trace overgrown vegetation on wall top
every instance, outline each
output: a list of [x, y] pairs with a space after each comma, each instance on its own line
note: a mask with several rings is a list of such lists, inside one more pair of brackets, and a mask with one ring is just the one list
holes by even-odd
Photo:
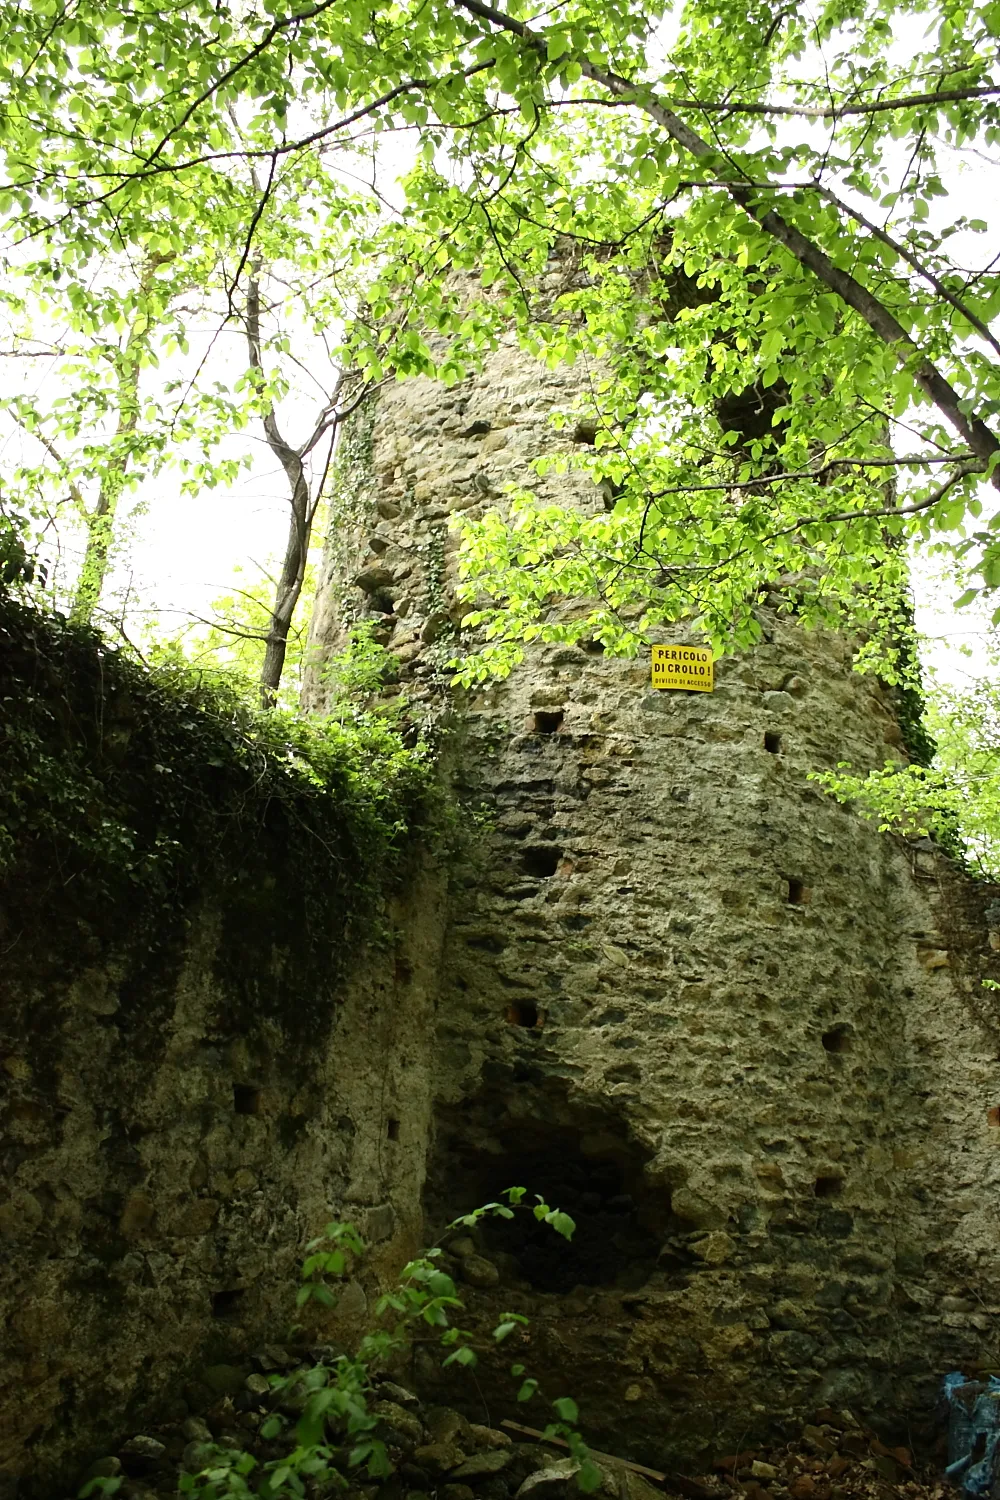
[[400, 873], [415, 829], [427, 819], [433, 777], [425, 745], [405, 746], [400, 732], [369, 712], [329, 721], [307, 721], [289, 713], [257, 712], [232, 686], [183, 668], [156, 671], [91, 630], [0, 595], [0, 878], [7, 889], [4, 947], [17, 943], [39, 923], [54, 946], [60, 928], [119, 941], [126, 931], [153, 947], [199, 893], [241, 913], [245, 943], [277, 942], [301, 961], [311, 953], [336, 971], [348, 949], [377, 930], [385, 894]]

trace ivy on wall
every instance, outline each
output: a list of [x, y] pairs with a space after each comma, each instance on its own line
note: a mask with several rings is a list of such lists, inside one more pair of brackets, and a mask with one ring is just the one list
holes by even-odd
[[427, 825], [434, 796], [433, 772], [426, 746], [405, 747], [399, 732], [369, 713], [334, 721], [308, 721], [287, 713], [255, 711], [232, 688], [187, 669], [153, 670], [92, 630], [32, 609], [0, 593], [0, 879], [4, 897], [0, 947], [7, 953], [48, 953], [63, 973], [111, 947], [154, 949], [177, 939], [199, 899], [222, 914], [223, 950], [242, 972], [242, 994], [265, 1007], [288, 1004], [306, 973], [337, 979], [361, 944], [381, 931], [387, 895], [402, 878], [417, 830]]

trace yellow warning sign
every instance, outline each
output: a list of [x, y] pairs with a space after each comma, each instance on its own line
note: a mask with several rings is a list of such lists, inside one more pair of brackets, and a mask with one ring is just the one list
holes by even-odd
[[710, 649], [690, 646], [654, 645], [652, 649], [652, 685], [654, 689], [676, 689], [712, 692], [714, 686], [713, 657]]

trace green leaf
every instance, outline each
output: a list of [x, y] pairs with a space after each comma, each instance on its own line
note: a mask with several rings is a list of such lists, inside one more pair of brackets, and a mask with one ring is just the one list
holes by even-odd
[[467, 1345], [462, 1345], [451, 1353], [443, 1362], [444, 1366], [456, 1363], [465, 1367], [473, 1367], [479, 1362], [474, 1350]]
[[576, 1227], [575, 1221], [567, 1214], [558, 1210], [554, 1210], [545, 1215], [545, 1221], [559, 1234], [567, 1240], [571, 1240]]
[[435, 1271], [428, 1279], [427, 1284], [428, 1288], [435, 1296], [452, 1298], [456, 1295], [456, 1289], [453, 1280], [444, 1271]]
[[585, 1493], [592, 1493], [600, 1488], [604, 1477], [601, 1470], [593, 1460], [589, 1458], [582, 1463], [577, 1476], [577, 1484], [580, 1490]]

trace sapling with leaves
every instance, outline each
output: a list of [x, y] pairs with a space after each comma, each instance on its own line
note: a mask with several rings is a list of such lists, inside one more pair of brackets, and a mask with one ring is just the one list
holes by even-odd
[[[415, 1336], [428, 1328], [444, 1353], [443, 1366], [473, 1367], [479, 1359], [472, 1334], [455, 1323], [464, 1306], [451, 1277], [439, 1264], [441, 1249], [433, 1248], [403, 1267], [397, 1285], [377, 1300], [376, 1317], [390, 1326], [370, 1329], [360, 1338], [355, 1352], [324, 1359], [307, 1370], [269, 1377], [275, 1400], [294, 1398], [300, 1412], [294, 1424], [276, 1411], [259, 1428], [263, 1440], [295, 1439], [282, 1455], [259, 1465], [252, 1455], [222, 1448], [212, 1449], [200, 1473], [182, 1475], [181, 1491], [197, 1500], [214, 1500], [251, 1494], [251, 1490], [266, 1500], [305, 1496], [308, 1483], [323, 1479], [346, 1484], [343, 1468], [377, 1480], [390, 1476], [392, 1467], [384, 1440], [377, 1435], [380, 1418], [370, 1408], [375, 1378], [407, 1349]], [[364, 1243], [354, 1225], [334, 1220], [308, 1246], [295, 1303], [300, 1311], [312, 1303], [325, 1310], [337, 1307], [337, 1290], [365, 1253]], [[550, 1402], [556, 1418], [545, 1427], [545, 1436], [563, 1439], [578, 1467], [577, 1484], [584, 1493], [596, 1489], [602, 1479], [577, 1428], [579, 1412], [572, 1398], [560, 1397]], [[449, 1229], [472, 1228], [491, 1215], [509, 1219], [525, 1208], [526, 1189], [517, 1187], [450, 1224]], [[568, 1240], [576, 1227], [571, 1217], [538, 1198], [529, 1211]], [[542, 1395], [538, 1383], [519, 1362], [510, 1371], [519, 1382], [516, 1399], [523, 1403]], [[499, 1344], [529, 1321], [521, 1314], [504, 1313], [492, 1333], [493, 1344]]]
[[334, 1308], [337, 1299], [327, 1284], [326, 1277], [343, 1278], [353, 1260], [364, 1254], [364, 1243], [353, 1225], [335, 1221], [327, 1225], [323, 1234], [311, 1240], [307, 1246], [309, 1253], [301, 1268], [301, 1284], [296, 1295], [296, 1306], [299, 1310], [312, 1300], [322, 1307]]
[[892, 761], [863, 775], [845, 761], [834, 770], [811, 776], [842, 802], [853, 804], [864, 817], [877, 821], [880, 829], [912, 837], [933, 836], [943, 848], [965, 860], [976, 877], [991, 881], [1000, 880], [1000, 685], [997, 673], [1000, 666], [1000, 644], [994, 631], [989, 641], [988, 672], [973, 674], [965, 684], [949, 682], [933, 672], [929, 675], [926, 724], [935, 746], [929, 765]]

